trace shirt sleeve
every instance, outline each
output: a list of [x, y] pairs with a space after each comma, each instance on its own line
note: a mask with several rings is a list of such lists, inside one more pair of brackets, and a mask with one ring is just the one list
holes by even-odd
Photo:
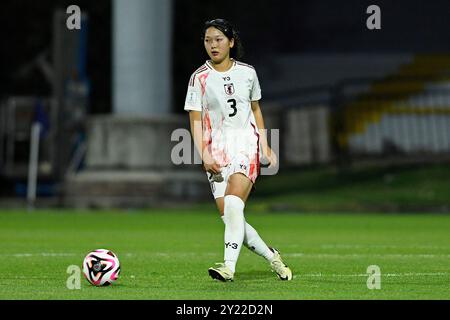
[[185, 101], [184, 110], [189, 111], [193, 110], [194, 111], [202, 111], [201, 91], [200, 84], [197, 77], [193, 74], [190, 79], [189, 83], [186, 97]]
[[261, 99], [261, 90], [258, 78], [256, 71], [253, 72], [254, 77], [252, 87], [250, 98], [251, 101], [257, 101]]

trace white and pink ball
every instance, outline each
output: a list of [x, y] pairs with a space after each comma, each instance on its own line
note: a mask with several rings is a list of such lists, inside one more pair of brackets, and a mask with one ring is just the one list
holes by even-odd
[[83, 273], [85, 277], [92, 285], [97, 286], [105, 286], [109, 285], [113, 283], [118, 279], [120, 271], [120, 263], [117, 255], [110, 250], [104, 249], [97, 249], [87, 254], [83, 262]]

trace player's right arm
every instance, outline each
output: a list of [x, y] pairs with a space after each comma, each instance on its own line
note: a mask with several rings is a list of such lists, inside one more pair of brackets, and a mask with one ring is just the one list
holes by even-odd
[[202, 111], [202, 104], [201, 100], [202, 94], [200, 85], [195, 72], [190, 78], [184, 109], [189, 112], [191, 132], [194, 142], [194, 144], [203, 162], [204, 169], [208, 172], [215, 174], [220, 172], [220, 168], [214, 160], [207, 147], [207, 144], [203, 140]]
[[217, 164], [208, 150], [204, 141], [203, 140], [202, 122], [201, 115], [200, 111], [191, 110], [189, 113], [191, 132], [194, 142], [194, 144], [202, 159], [205, 171], [215, 174], [220, 173], [220, 168], [218, 164]]

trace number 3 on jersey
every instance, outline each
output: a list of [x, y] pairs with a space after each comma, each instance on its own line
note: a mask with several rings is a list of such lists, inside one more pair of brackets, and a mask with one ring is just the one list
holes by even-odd
[[236, 100], [234, 99], [231, 99], [227, 100], [227, 103], [229, 103], [231, 108], [233, 109], [233, 111], [230, 115], [229, 113], [229, 117], [232, 117], [236, 115], [237, 111], [236, 104]]

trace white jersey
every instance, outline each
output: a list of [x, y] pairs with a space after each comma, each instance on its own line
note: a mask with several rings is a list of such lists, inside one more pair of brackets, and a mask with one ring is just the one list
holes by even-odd
[[184, 109], [202, 112], [203, 140], [207, 145], [215, 161], [222, 167], [230, 164], [236, 157], [240, 158], [244, 157], [248, 158], [247, 176], [254, 182], [259, 172], [259, 133], [251, 107], [251, 101], [257, 101], [261, 99], [261, 90], [255, 69], [251, 66], [233, 59], [233, 66], [227, 72], [220, 72], [214, 69], [208, 61], [195, 71], [190, 78]]

